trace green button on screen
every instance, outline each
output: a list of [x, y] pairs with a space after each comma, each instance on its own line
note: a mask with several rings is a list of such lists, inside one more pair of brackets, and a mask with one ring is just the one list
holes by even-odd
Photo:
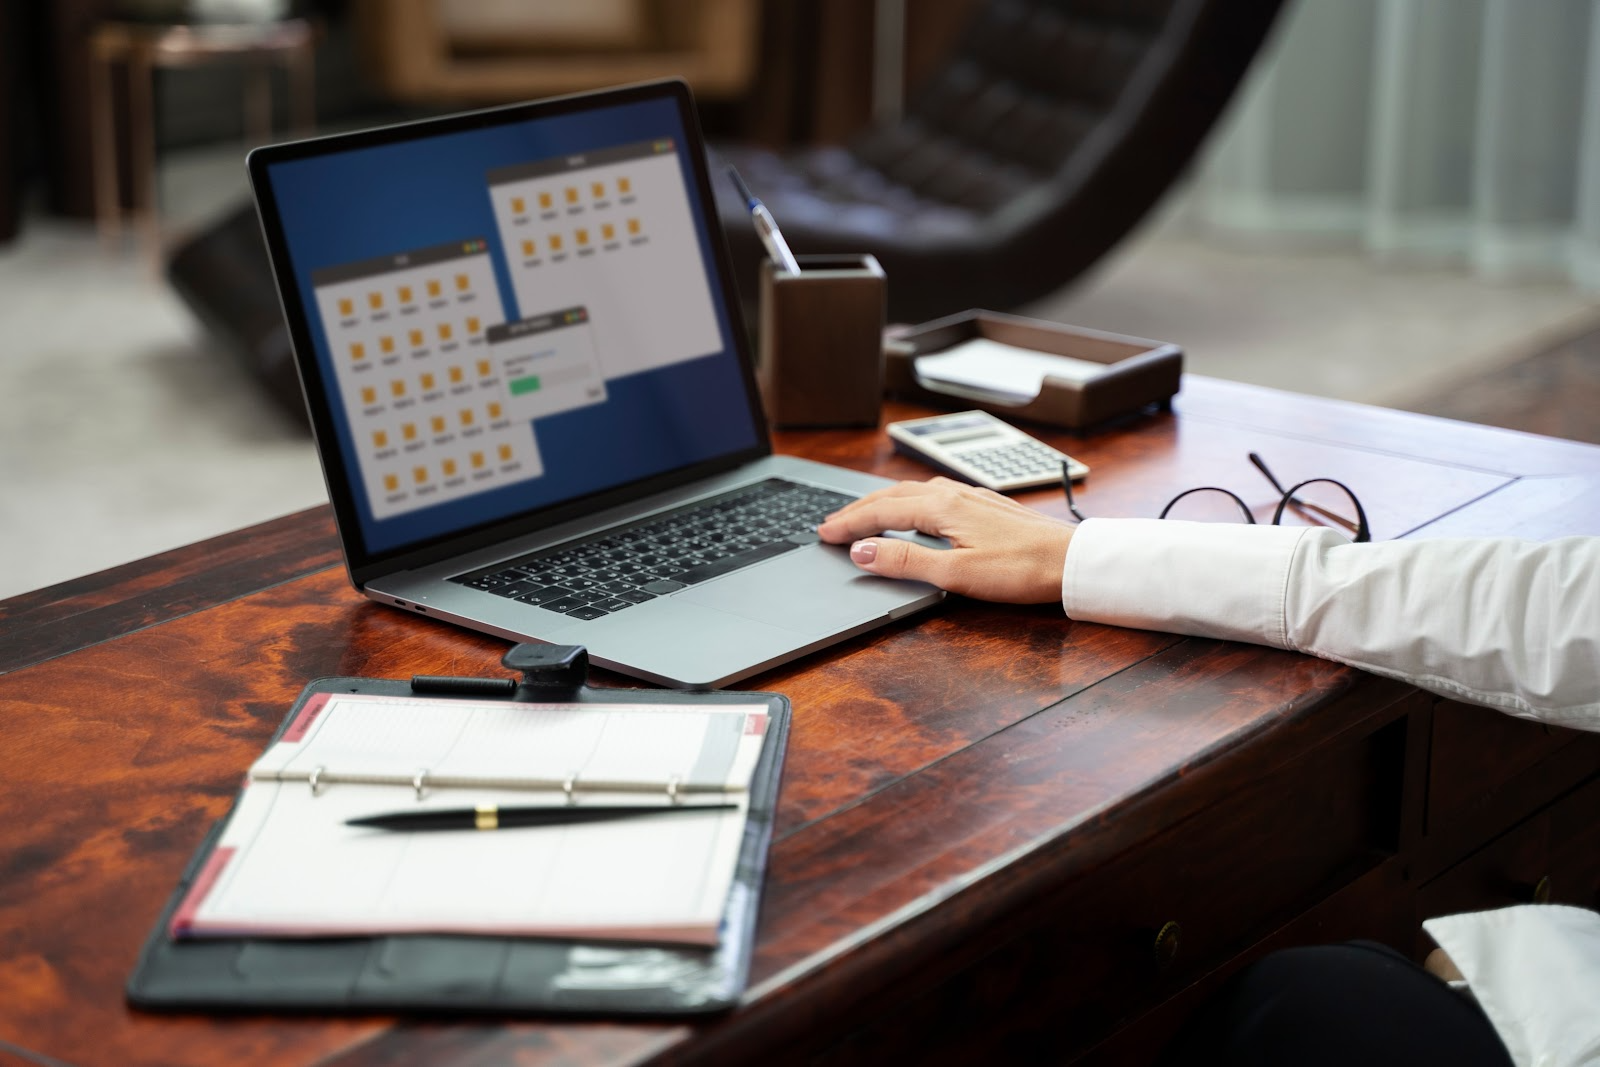
[[512, 395], [518, 396], [537, 391], [541, 388], [541, 382], [537, 375], [513, 380], [509, 384]]

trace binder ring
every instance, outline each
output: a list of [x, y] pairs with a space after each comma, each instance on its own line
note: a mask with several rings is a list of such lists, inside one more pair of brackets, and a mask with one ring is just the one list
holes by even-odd
[[412, 782], [415, 793], [415, 798], [419, 801], [423, 799], [424, 795], [425, 783], [428, 772], [428, 768], [421, 768], [415, 774]]
[[575, 803], [574, 790], [577, 777], [577, 772], [572, 772], [564, 781], [562, 787], [566, 804], [571, 805]]
[[324, 787], [321, 781], [321, 777], [325, 769], [321, 764], [312, 769], [309, 775], [308, 780], [313, 797], [319, 796]]

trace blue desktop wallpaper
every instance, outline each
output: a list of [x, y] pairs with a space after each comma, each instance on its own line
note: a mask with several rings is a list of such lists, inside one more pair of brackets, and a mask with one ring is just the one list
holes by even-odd
[[[728, 310], [721, 299], [711, 239], [699, 201], [676, 107], [672, 100], [653, 100], [272, 164], [267, 170], [299, 294], [330, 400], [339, 446], [355, 492], [360, 529], [368, 554], [376, 555], [751, 447], [756, 441]], [[519, 318], [505, 253], [498, 236], [485, 176], [490, 169], [661, 137], [671, 137], [698, 225], [701, 258], [715, 303], [723, 349], [683, 363], [608, 381], [605, 403], [538, 419], [537, 433], [546, 473], [537, 479], [376, 521], [362, 489], [356, 447], [336, 391], [336, 379], [311, 280], [314, 270], [474, 237], [486, 239], [508, 319]]]

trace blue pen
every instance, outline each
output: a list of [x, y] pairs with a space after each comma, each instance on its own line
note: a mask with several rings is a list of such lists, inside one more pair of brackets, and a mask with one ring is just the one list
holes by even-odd
[[734, 167], [729, 164], [727, 172], [740, 194], [744, 198], [751, 213], [757, 233], [778, 268], [789, 273], [800, 273], [800, 268], [777, 226], [770, 212], [761, 201], [752, 194]]

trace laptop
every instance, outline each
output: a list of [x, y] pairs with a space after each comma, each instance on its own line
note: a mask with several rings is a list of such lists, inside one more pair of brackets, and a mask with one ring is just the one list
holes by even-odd
[[811, 531], [823, 514], [887, 482], [871, 475], [772, 453], [691, 97], [682, 82], [668, 80], [261, 148], [247, 163], [349, 574], [354, 586], [376, 602], [509, 639], [586, 646], [593, 662], [636, 678], [678, 687], [717, 688], [930, 606], [943, 596], [934, 586], [867, 576]]

